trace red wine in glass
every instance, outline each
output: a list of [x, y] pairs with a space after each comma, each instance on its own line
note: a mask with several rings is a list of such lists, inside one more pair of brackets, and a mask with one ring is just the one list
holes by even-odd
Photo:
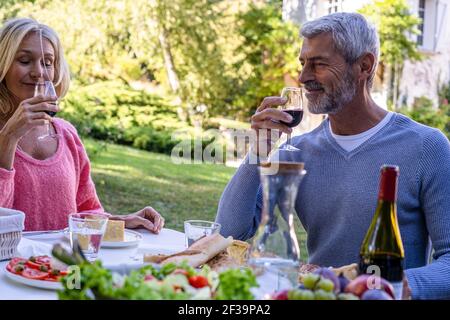
[[[56, 91], [52, 82], [47, 80], [45, 81], [41, 81], [36, 84], [34, 96], [41, 94], [45, 96], [52, 96], [56, 97]], [[45, 113], [52, 117], [56, 116], [56, 112], [47, 110], [43, 110]], [[56, 104], [56, 103], [57, 102], [53, 103]]]
[[[56, 91], [52, 82], [50, 81], [45, 81], [45, 89], [44, 94], [47, 96], [52, 96], [56, 97]], [[57, 114], [56, 113], [55, 111], [51, 111], [45, 110], [44, 112], [48, 114], [49, 116], [53, 117]], [[54, 104], [56, 105], [56, 101]]]
[[[299, 125], [303, 117], [302, 89], [297, 87], [284, 87], [281, 93], [281, 97], [286, 98], [287, 102], [284, 104], [279, 106], [280, 110], [287, 113], [293, 117], [293, 119], [291, 122], [281, 121], [279, 122], [291, 128]], [[286, 143], [281, 146], [278, 150], [293, 151], [300, 151], [300, 149], [296, 147], [291, 144], [291, 134], [288, 133]]]
[[[46, 81], [42, 81], [42, 77], [36, 84], [35, 89], [34, 96], [36, 96], [40, 94], [46, 96], [51, 96], [56, 97], [56, 91], [52, 82], [47, 80]], [[46, 123], [46, 133], [38, 137], [39, 140], [46, 139], [50, 137], [55, 137], [56, 135], [51, 133], [50, 131], [50, 127], [49, 123]], [[50, 116], [53, 117], [56, 115], [56, 112], [47, 110], [41, 110], [43, 111]], [[55, 106], [58, 102], [56, 101], [54, 102]]]
[[301, 121], [303, 117], [303, 110], [299, 109], [284, 109], [283, 112], [287, 113], [293, 117], [293, 119], [291, 122], [279, 121], [283, 124], [289, 127], [295, 127], [300, 124]]

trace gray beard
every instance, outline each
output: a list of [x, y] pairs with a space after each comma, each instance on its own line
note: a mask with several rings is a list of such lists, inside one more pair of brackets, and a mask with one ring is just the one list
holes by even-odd
[[327, 92], [326, 87], [324, 93], [320, 94], [316, 99], [312, 100], [308, 99], [308, 107], [309, 111], [313, 114], [335, 114], [342, 110], [344, 106], [350, 102], [354, 97], [356, 93], [356, 85], [352, 75], [347, 71], [343, 80], [337, 88], [332, 92]]

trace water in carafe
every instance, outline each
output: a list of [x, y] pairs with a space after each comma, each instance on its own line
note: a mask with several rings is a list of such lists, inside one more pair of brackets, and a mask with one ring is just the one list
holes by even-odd
[[294, 227], [294, 207], [299, 185], [306, 172], [303, 163], [297, 162], [281, 162], [277, 163], [265, 163], [260, 166], [260, 173], [263, 192], [263, 205], [261, 221], [253, 241], [248, 262], [253, 268], [258, 276], [260, 285], [259, 292], [271, 292], [294, 287], [298, 281], [298, 275], [300, 251]]

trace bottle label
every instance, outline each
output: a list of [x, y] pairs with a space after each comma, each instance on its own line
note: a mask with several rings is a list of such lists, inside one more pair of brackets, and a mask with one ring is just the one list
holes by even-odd
[[392, 285], [394, 289], [395, 300], [402, 300], [403, 288], [403, 282], [401, 281], [399, 282], [391, 282]]

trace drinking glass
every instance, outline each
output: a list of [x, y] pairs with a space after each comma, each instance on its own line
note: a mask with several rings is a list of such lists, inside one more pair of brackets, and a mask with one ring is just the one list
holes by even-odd
[[[281, 93], [281, 97], [287, 98], [286, 104], [279, 106], [279, 109], [287, 113], [293, 117], [293, 120], [289, 123], [284, 121], [280, 121], [280, 123], [292, 128], [300, 124], [303, 117], [302, 89], [297, 87], [284, 87]], [[299, 151], [301, 150], [291, 145], [291, 134], [288, 134], [286, 143], [278, 149], [286, 151]]]
[[102, 239], [106, 229], [108, 218], [106, 215], [90, 213], [74, 213], [69, 215], [69, 230], [71, 247], [74, 248], [74, 242], [77, 241], [82, 252], [88, 261], [92, 261], [96, 260], [98, 255]]
[[[47, 96], [52, 96], [56, 97], [56, 91], [52, 82], [47, 80], [43, 81], [44, 80], [39, 80], [36, 84], [34, 94], [34, 96], [40, 95]], [[46, 123], [46, 133], [45, 133], [37, 138], [41, 140], [49, 138], [54, 138], [58, 135], [52, 133], [50, 130], [50, 124], [47, 120]], [[44, 112], [53, 117], [56, 115], [56, 112], [44, 110]], [[53, 103], [57, 104], [57, 100]]]
[[218, 233], [220, 232], [221, 225], [218, 223], [209, 221], [199, 220], [188, 220], [184, 222], [184, 226], [186, 243], [186, 247], [190, 247], [194, 242], [206, 236]]

